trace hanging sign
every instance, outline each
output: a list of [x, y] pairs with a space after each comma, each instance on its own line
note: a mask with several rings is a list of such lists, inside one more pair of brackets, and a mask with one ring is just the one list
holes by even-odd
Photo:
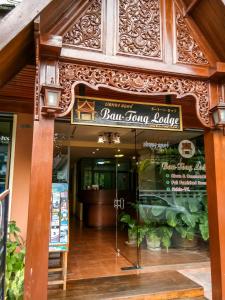
[[116, 100], [93, 98], [80, 96], [76, 98], [72, 113], [72, 124], [92, 125], [116, 127], [125, 127], [149, 129], [182, 131], [182, 119], [181, 106], [175, 105], [158, 104], [138, 102], [132, 102]]

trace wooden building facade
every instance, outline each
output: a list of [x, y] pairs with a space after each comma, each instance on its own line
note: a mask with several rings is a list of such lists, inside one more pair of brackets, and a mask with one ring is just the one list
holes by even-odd
[[[225, 299], [225, 208], [224, 203], [225, 183], [225, 136], [222, 129], [214, 128], [210, 109], [225, 99], [225, 3], [220, 0], [152, 0], [148, 1], [136, 0], [75, 0], [43, 0], [35, 1], [25, 0], [0, 21], [0, 111], [4, 113], [26, 114], [34, 118], [31, 122], [33, 141], [29, 146], [32, 151], [30, 164], [29, 201], [27, 228], [25, 283], [25, 299], [47, 299], [49, 226], [50, 218], [49, 211], [51, 196], [54, 125], [55, 119], [66, 118], [70, 115], [75, 99], [76, 87], [81, 84], [86, 86], [88, 96], [99, 95], [106, 98], [109, 93], [117, 98], [117, 93], [123, 93], [126, 99], [132, 101], [137, 97], [146, 102], [146, 95], [150, 102], [164, 103], [168, 94], [173, 104], [181, 104], [183, 113], [184, 128], [204, 128], [210, 237], [210, 253], [212, 276], [213, 299], [218, 300]], [[59, 103], [59, 109], [51, 113], [44, 111], [44, 99], [43, 88], [44, 85], [61, 87], [61, 97]]]

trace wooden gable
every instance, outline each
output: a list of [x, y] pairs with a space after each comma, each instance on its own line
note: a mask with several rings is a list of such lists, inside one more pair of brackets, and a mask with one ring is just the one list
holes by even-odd
[[[218, 58], [206, 41], [201, 35], [196, 25], [188, 18], [183, 16], [183, 10], [182, 2], [169, 0], [157, 0], [145, 1], [137, 0], [133, 1], [125, 0], [91, 0], [93, 1], [83, 2], [83, 9], [77, 14], [68, 15], [64, 23], [63, 18], [60, 22], [65, 26], [59, 26], [59, 24], [52, 28], [51, 33], [62, 36], [63, 45], [61, 55], [65, 57], [81, 60], [93, 61], [99, 63], [120, 65], [130, 67], [136, 67], [153, 70], [158, 68], [160, 71], [170, 72], [185, 73], [196, 74], [201, 67], [201, 76], [208, 76], [209, 72], [209, 67], [214, 67]], [[187, 65], [192, 66], [187, 69]]]
[[101, 0], [93, 0], [90, 4], [72, 24], [68, 31], [63, 34], [63, 43], [66, 45], [72, 45], [76, 47], [86, 48], [90, 49], [99, 50], [103, 49], [102, 48], [102, 4]]

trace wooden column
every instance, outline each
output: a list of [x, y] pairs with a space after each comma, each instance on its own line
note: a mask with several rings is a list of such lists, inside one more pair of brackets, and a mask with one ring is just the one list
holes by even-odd
[[34, 121], [32, 155], [31, 168], [30, 191], [27, 232], [26, 250], [25, 273], [24, 299], [28, 300], [47, 300], [48, 267], [49, 228], [50, 216], [50, 204], [51, 198], [52, 176], [53, 146], [54, 124], [54, 119], [46, 119], [41, 116], [39, 121]]
[[209, 219], [210, 241], [211, 274], [212, 280], [212, 291], [214, 300], [225, 300], [225, 138], [221, 129], [215, 131], [209, 131], [205, 132], [205, 146], [206, 168], [207, 183], [208, 203]]

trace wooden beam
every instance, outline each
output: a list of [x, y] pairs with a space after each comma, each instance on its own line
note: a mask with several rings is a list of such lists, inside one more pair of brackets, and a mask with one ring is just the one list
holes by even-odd
[[218, 62], [217, 61], [216, 66], [215, 68], [211, 70], [211, 73], [210, 78], [213, 80], [224, 79], [225, 77], [225, 63], [223, 62]]
[[45, 34], [46, 35], [41, 35], [40, 40], [40, 47], [41, 55], [43, 56], [58, 57], [60, 54], [62, 46], [62, 37], [60, 36]]
[[53, 149], [54, 121], [53, 119], [44, 119], [41, 115], [39, 121], [34, 121], [33, 138], [30, 184], [30, 194], [28, 214], [27, 236], [26, 247], [25, 279], [24, 286], [24, 300], [47, 300], [48, 270], [48, 258], [49, 236], [50, 210], [51, 197], [52, 175]]
[[209, 226], [210, 238], [210, 252], [211, 266], [212, 288], [212, 299], [225, 299], [225, 224], [225, 213], [224, 206], [225, 184], [224, 186], [225, 178], [225, 174], [224, 170], [225, 162], [225, 137], [222, 130], [215, 130], [205, 132], [205, 147], [206, 169], [207, 183], [208, 205]]
[[0, 22], [1, 31], [0, 32], [0, 51], [10, 42], [36, 18], [45, 7], [53, 1], [54, 0], [23, 0], [12, 12], [3, 18]]
[[184, 11], [184, 17], [191, 13], [191, 12], [194, 8], [196, 5], [197, 4], [201, 1], [199, 0], [192, 0], [192, 1], [187, 7]]

